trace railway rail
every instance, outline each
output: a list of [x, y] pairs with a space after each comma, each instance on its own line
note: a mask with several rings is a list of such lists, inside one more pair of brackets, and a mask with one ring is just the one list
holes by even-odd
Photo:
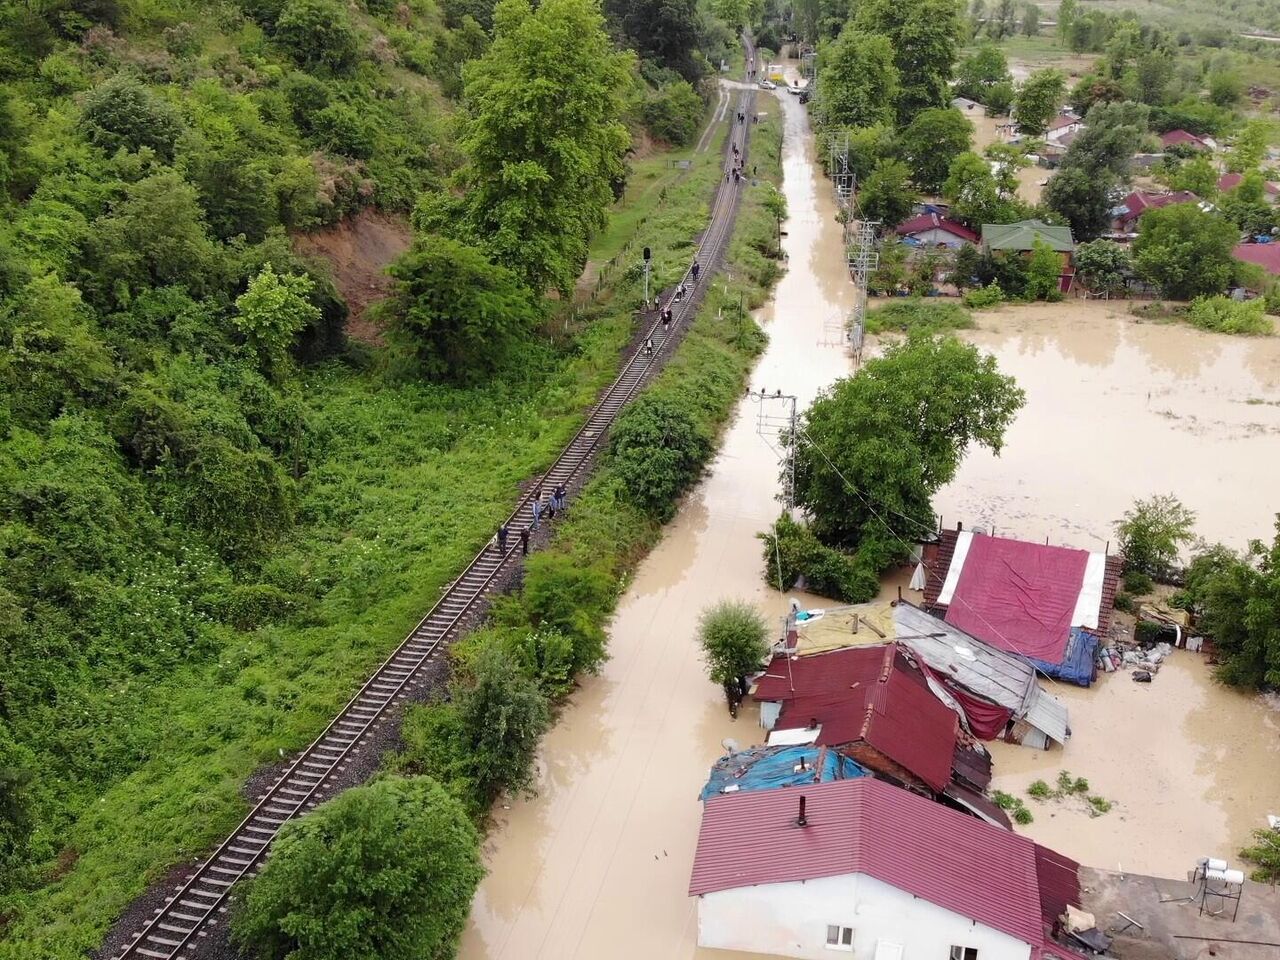
[[[330, 791], [329, 782], [371, 732], [418, 682], [420, 671], [443, 654], [471, 614], [480, 609], [501, 573], [523, 562], [519, 538], [503, 553], [486, 545], [438, 601], [312, 743], [298, 755], [221, 845], [184, 880], [115, 956], [116, 960], [170, 960], [194, 956], [198, 945], [226, 912], [228, 898], [236, 882], [259, 871], [272, 841], [285, 824], [318, 805]], [[540, 484], [548, 491], [561, 484], [574, 490], [585, 477], [611, 423], [661, 364], [663, 353], [694, 315], [732, 235], [741, 185], [729, 176], [717, 188], [708, 225], [698, 245], [696, 258], [703, 268], [695, 279], [691, 264], [677, 285], [686, 291], [678, 301], [670, 294], [620, 373], [591, 410], [585, 422], [544, 475]], [[751, 124], [733, 122], [725, 153], [725, 170], [730, 171], [738, 157], [731, 148], [736, 144], [744, 161]], [[534, 491], [521, 498], [506, 523], [513, 532], [532, 525]], [[746, 87], [738, 96], [734, 113], [750, 114], [754, 90]], [[660, 322], [661, 309], [671, 308], [674, 319], [666, 331]], [[754, 59], [754, 49], [744, 37], [748, 63]], [[645, 341], [652, 341], [652, 353], [645, 349]]]

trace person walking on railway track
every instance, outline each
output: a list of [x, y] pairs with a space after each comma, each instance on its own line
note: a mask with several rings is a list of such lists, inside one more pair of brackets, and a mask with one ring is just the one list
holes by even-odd
[[505, 522], [499, 526], [497, 533], [497, 544], [499, 552], [504, 556], [506, 555], [509, 532], [509, 528]]
[[653, 357], [653, 342], [651, 337], [646, 339], [643, 350], [645, 357]]
[[563, 512], [565, 508], [566, 489], [564, 484], [557, 484], [552, 493], [552, 500], [554, 508], [559, 512]]
[[544, 506], [541, 493], [541, 487], [539, 487], [537, 492], [533, 498], [531, 507], [532, 511], [532, 529], [537, 529], [539, 525]]
[[695, 259], [692, 264], [691, 271], [693, 280], [696, 282], [698, 280], [700, 269], [700, 263]]
[[530, 528], [531, 527], [527, 526], [520, 530], [520, 540], [522, 556], [527, 556], [529, 552]]

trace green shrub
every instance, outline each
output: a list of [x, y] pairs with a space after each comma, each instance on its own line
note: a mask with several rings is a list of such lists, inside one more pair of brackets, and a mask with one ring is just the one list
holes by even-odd
[[432, 779], [387, 777], [346, 791], [305, 817], [285, 824], [260, 875], [248, 882], [233, 918], [234, 939], [268, 960], [303, 957], [313, 960], [349, 960], [353, 957], [378, 957], [387, 960], [414, 960], [451, 955], [469, 912], [471, 897], [482, 875], [478, 834], [459, 804]]
[[1027, 789], [1027, 794], [1037, 799], [1046, 799], [1052, 796], [1052, 791], [1046, 782], [1041, 779], [1037, 779], [1030, 784]]
[[275, 24], [275, 39], [286, 48], [298, 63], [310, 68], [326, 68], [336, 73], [347, 72], [353, 65], [359, 50], [359, 37], [351, 22], [346, 6], [334, 0], [287, 0]]
[[637, 504], [657, 520], [664, 521], [674, 516], [679, 498], [698, 478], [712, 450], [711, 441], [700, 429], [692, 412], [674, 398], [660, 393], [645, 393], [621, 413], [610, 434], [610, 448], [613, 458], [613, 466]]
[[654, 137], [675, 145], [687, 145], [696, 137], [705, 106], [695, 90], [687, 81], [681, 80], [665, 84], [646, 98], [643, 108], [643, 117], [645, 125]]
[[1004, 294], [999, 284], [993, 282], [966, 292], [963, 296], [962, 301], [965, 307], [972, 309], [986, 309], [997, 305], [1003, 302], [1005, 298]]
[[727, 684], [755, 673], [760, 669], [769, 650], [768, 628], [763, 617], [755, 607], [748, 603], [725, 600], [703, 611], [699, 621], [699, 639], [712, 681], [719, 684]]
[[80, 122], [89, 140], [110, 153], [122, 148], [134, 152], [146, 146], [165, 160], [172, 159], [176, 142], [183, 132], [183, 125], [176, 109], [137, 80], [124, 74], [119, 74], [96, 86], [85, 98]]
[[1019, 801], [1017, 797], [1004, 791], [996, 790], [992, 792], [992, 800], [1002, 809], [1008, 810], [1013, 808]]
[[772, 528], [756, 534], [762, 545], [762, 552], [765, 562], [765, 580], [774, 589], [789, 590], [803, 575], [807, 590], [829, 598], [851, 602], [867, 602], [879, 593], [879, 572], [895, 558], [886, 560], [877, 554], [874, 544], [865, 544], [856, 554], [827, 546], [820, 541], [808, 524], [797, 522], [784, 512]]
[[1113, 601], [1113, 607], [1117, 610], [1128, 613], [1133, 613], [1137, 606], [1134, 597], [1125, 592], [1117, 592]]
[[1026, 825], [1032, 823], [1034, 819], [1032, 812], [1024, 806], [1017, 806], [1012, 813], [1012, 819], [1017, 823], [1021, 825]]
[[558, 631], [571, 640], [573, 672], [594, 671], [604, 661], [606, 637], [602, 623], [618, 597], [619, 584], [601, 564], [584, 564], [574, 557], [558, 552], [539, 552], [526, 560], [521, 604], [532, 624], [539, 629]]
[[1254, 844], [1241, 850], [1239, 856], [1257, 865], [1250, 877], [1257, 882], [1274, 884], [1280, 881], [1280, 828], [1254, 830], [1252, 834]]
[[1137, 500], [1116, 525], [1120, 550], [1128, 569], [1144, 573], [1156, 579], [1167, 577], [1177, 561], [1181, 548], [1194, 542], [1195, 514], [1172, 495], [1157, 495], [1145, 500]]
[[878, 334], [890, 331], [904, 333], [916, 332], [930, 334], [949, 330], [973, 328], [974, 323], [968, 311], [957, 303], [934, 299], [909, 298], [896, 300], [870, 310], [866, 318], [866, 332]]
[[1226, 296], [1198, 297], [1190, 304], [1187, 317], [1192, 324], [1203, 329], [1227, 334], [1250, 335], [1271, 335], [1274, 331], [1272, 321], [1265, 316], [1265, 301], [1261, 299], [1246, 301], [1236, 301]]
[[1108, 812], [1112, 809], [1113, 805], [1110, 801], [1099, 796], [1088, 796], [1087, 801], [1090, 807], [1090, 815], [1096, 817], [1104, 814]]
[[1155, 583], [1148, 574], [1140, 570], [1134, 569], [1129, 569], [1125, 571], [1123, 579], [1124, 589], [1134, 596], [1144, 596], [1150, 593]]

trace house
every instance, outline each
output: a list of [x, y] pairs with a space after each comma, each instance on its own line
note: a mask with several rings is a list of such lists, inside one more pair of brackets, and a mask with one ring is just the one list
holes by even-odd
[[1212, 138], [1198, 136], [1181, 129], [1177, 129], [1160, 134], [1160, 143], [1165, 150], [1176, 147], [1189, 147], [1195, 150], [1206, 150], [1211, 151], [1216, 148], [1216, 143]]
[[1182, 191], [1158, 194], [1146, 191], [1136, 190], [1128, 195], [1124, 202], [1111, 210], [1112, 220], [1111, 228], [1113, 233], [1133, 234], [1137, 232], [1139, 218], [1148, 210], [1181, 203], [1200, 203], [1200, 197], [1189, 191]]
[[776, 656], [751, 692], [761, 706], [761, 726], [769, 732], [768, 744], [834, 746], [864, 766], [909, 785], [940, 792], [951, 782], [957, 739], [957, 716], [931, 692], [925, 679], [893, 646], [865, 646], [840, 649], [808, 657]]
[[[1064, 744], [1070, 732], [1067, 706], [1050, 696], [1039, 684], [1035, 668], [1024, 659], [998, 649], [949, 624], [903, 599], [840, 606], [804, 611], [804, 619], [797, 618], [788, 643], [798, 656], [805, 657], [857, 645], [897, 644], [923, 673], [933, 693], [953, 710], [972, 734], [982, 740], [1000, 739], [1037, 748], [1048, 748], [1051, 743]], [[923, 566], [918, 573], [924, 582]]]
[[1070, 111], [1061, 112], [1049, 122], [1046, 132], [1046, 140], [1060, 142], [1062, 137], [1076, 133], [1083, 128], [1085, 122], [1082, 118]]
[[976, 100], [961, 96], [956, 96], [949, 102], [952, 107], [962, 111], [969, 111], [980, 105]]
[[755, 790], [801, 786], [871, 775], [867, 769], [829, 747], [797, 746], [762, 746], [729, 753], [719, 759], [712, 767], [709, 778], [698, 799], [705, 800], [716, 795]]
[[944, 247], [948, 249], [957, 249], [967, 243], [976, 244], [979, 239], [978, 234], [956, 221], [947, 218], [935, 212], [926, 212], [905, 221], [896, 228], [896, 233], [908, 241], [925, 248]]
[[1255, 264], [1261, 267], [1270, 275], [1280, 276], [1280, 243], [1269, 242], [1267, 243], [1242, 243], [1235, 246], [1232, 252], [1234, 258], [1241, 262]]
[[1074, 244], [1069, 226], [1053, 226], [1036, 219], [1032, 219], [1010, 224], [983, 224], [981, 228], [981, 241], [984, 252], [1009, 251], [1030, 255], [1037, 239], [1045, 243], [1060, 254], [1061, 259], [1060, 288], [1062, 292], [1069, 292], [1074, 274], [1072, 263]]
[[1087, 687], [1093, 680], [1098, 640], [1107, 636], [1123, 564], [1121, 558], [1104, 553], [1031, 542], [957, 529], [943, 531], [936, 543], [926, 545], [923, 558], [927, 573], [924, 595], [924, 608], [969, 634], [1001, 650], [1026, 659], [1045, 675]]
[[[1241, 173], [1227, 173], [1218, 180], [1217, 185], [1219, 192], [1224, 193], [1234, 189], [1240, 185], [1244, 178]], [[1280, 184], [1269, 181], [1264, 181], [1264, 199], [1269, 203], [1274, 204], [1280, 196]]]
[[835, 950], [860, 960], [1081, 960], [1052, 937], [1059, 916], [1080, 902], [1079, 864], [1014, 833], [984, 823], [870, 777], [807, 786], [714, 797], [705, 802], [689, 889], [697, 901], [699, 946], [808, 960], [829, 960]]

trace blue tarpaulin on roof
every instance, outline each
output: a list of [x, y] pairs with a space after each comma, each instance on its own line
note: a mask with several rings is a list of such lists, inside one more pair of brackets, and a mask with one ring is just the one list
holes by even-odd
[[709, 779], [698, 798], [704, 800], [722, 793], [759, 790], [849, 779], [869, 775], [869, 771], [854, 761], [841, 755], [830, 747], [800, 746], [766, 746], [749, 749], [722, 757], [712, 767]]
[[1091, 684], [1095, 674], [1095, 661], [1098, 642], [1096, 637], [1080, 627], [1072, 627], [1063, 655], [1063, 660], [1056, 664], [1032, 658], [1028, 658], [1037, 669], [1049, 677], [1087, 687]]

